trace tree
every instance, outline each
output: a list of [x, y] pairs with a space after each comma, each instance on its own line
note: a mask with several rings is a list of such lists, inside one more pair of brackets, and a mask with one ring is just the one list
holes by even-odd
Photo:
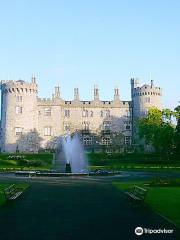
[[176, 148], [175, 150], [177, 154], [180, 154], [180, 105], [178, 106], [174, 109], [174, 115], [176, 118], [177, 123], [175, 131], [175, 148]]
[[162, 111], [156, 108], [150, 108], [148, 114], [145, 118], [143, 118], [138, 121], [139, 135], [141, 139], [142, 137], [145, 141], [145, 143], [153, 146], [156, 152], [164, 153], [168, 154], [172, 151], [174, 144], [174, 139], [175, 129], [171, 122], [171, 119], [172, 111], [168, 109], [166, 109]]
[[172, 117], [174, 114], [173, 110], [172, 112], [171, 109], [166, 109], [168, 108], [162, 110], [163, 121], [164, 120], [166, 122], [172, 123]]

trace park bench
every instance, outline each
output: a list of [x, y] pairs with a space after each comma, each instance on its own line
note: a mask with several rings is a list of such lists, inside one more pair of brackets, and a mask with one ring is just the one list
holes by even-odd
[[130, 198], [136, 201], [144, 201], [145, 198], [147, 193], [147, 189], [145, 189], [136, 185], [134, 185], [133, 189], [130, 191], [125, 192]]
[[8, 187], [9, 188], [4, 189], [4, 193], [6, 200], [14, 200], [22, 194], [23, 190], [20, 188], [18, 188], [14, 185], [16, 184], [13, 184]]

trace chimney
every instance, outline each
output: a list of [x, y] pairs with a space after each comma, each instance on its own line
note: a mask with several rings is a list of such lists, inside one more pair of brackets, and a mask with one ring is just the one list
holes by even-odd
[[61, 87], [57, 86], [55, 88], [55, 96], [54, 94], [55, 98], [60, 98], [60, 88]]
[[151, 88], [154, 87], [154, 80], [151, 80]]
[[114, 101], [119, 100], [119, 91], [118, 87], [115, 87], [114, 92]]
[[97, 85], [94, 85], [94, 100], [99, 100], [99, 90]]
[[79, 89], [78, 88], [74, 88], [74, 100], [79, 101]]
[[33, 73], [31, 80], [31, 82], [35, 84], [36, 82], [36, 78], [34, 74]]

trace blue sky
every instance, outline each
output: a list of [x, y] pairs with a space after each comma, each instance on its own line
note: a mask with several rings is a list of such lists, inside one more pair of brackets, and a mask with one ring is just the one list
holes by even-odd
[[77, 0], [5, 0], [7, 1], [0, 0], [0, 70], [0, 79], [19, 79], [30, 80], [32, 73], [36, 73], [38, 80], [40, 97], [50, 97], [55, 86], [59, 83], [61, 87], [62, 97], [69, 99], [73, 99], [73, 91], [74, 87], [79, 87], [80, 93], [82, 99], [91, 99], [94, 84], [98, 84], [101, 98], [105, 100], [113, 98], [113, 90], [115, 86], [119, 86], [122, 99], [130, 99], [130, 77], [138, 77], [142, 84], [150, 81], [150, 73], [156, 84], [163, 88], [163, 102], [165, 107], [175, 107], [180, 99], [179, 96], [179, 88], [180, 78], [179, 74], [180, 62], [180, 0], [153, 0], [149, 1], [141, 0], [93, 0], [89, 1]]

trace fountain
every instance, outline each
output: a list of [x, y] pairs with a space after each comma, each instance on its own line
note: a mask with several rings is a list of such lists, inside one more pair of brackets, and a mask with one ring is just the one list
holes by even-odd
[[78, 133], [75, 133], [72, 137], [69, 131], [67, 133], [64, 137], [60, 137], [57, 151], [58, 153], [56, 157], [56, 162], [59, 162], [59, 166], [61, 167], [61, 171], [63, 171], [67, 173], [87, 173], [88, 171], [88, 165], [84, 150], [79, 137]]

